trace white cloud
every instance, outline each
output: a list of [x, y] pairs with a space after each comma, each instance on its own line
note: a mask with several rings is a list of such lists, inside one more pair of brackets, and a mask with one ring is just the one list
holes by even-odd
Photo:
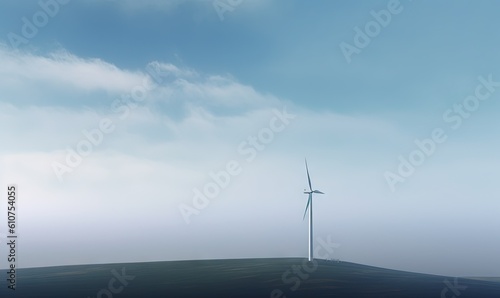
[[[420, 186], [425, 184], [437, 189], [442, 185], [441, 177], [446, 176], [446, 164], [430, 164], [398, 195], [410, 197], [412, 193], [427, 197], [416, 204], [418, 198], [396, 201], [400, 198], [390, 196], [382, 176], [384, 160], [392, 162], [395, 157], [382, 150], [384, 142], [402, 136], [395, 125], [375, 117], [344, 115], [331, 112], [314, 112], [269, 94], [265, 94], [228, 76], [208, 75], [167, 63], [153, 62], [153, 66], [160, 68], [165, 82], [151, 93], [151, 97], [130, 112], [128, 117], [121, 119], [109, 109], [71, 109], [65, 106], [18, 106], [15, 90], [0, 103], [0, 137], [5, 140], [0, 157], [0, 180], [17, 183], [21, 190], [21, 224], [25, 241], [39, 244], [25, 246], [25, 266], [69, 264], [75, 262], [91, 263], [101, 259], [105, 262], [136, 261], [206, 257], [270, 256], [266, 252], [284, 251], [292, 255], [305, 254], [305, 246], [290, 247], [274, 236], [291, 226], [285, 237], [300, 241], [307, 231], [301, 220], [305, 201], [301, 191], [306, 184], [302, 161], [304, 156], [308, 156], [314, 185], [327, 194], [317, 205], [318, 232], [332, 233], [328, 223], [335, 223], [335, 233], [343, 238], [342, 247], [357, 246], [364, 224], [380, 231], [381, 240], [407, 233], [404, 229], [386, 230], [388, 222], [378, 222], [382, 218], [406, 217], [406, 225], [417, 225], [422, 219], [413, 213], [416, 207], [422, 212], [437, 200], [444, 206], [456, 198], [437, 198]], [[13, 78], [26, 88], [44, 82], [53, 86], [50, 96], [59, 97], [64, 84], [72, 84], [74, 93], [95, 90], [124, 93], [147, 77], [145, 71], [126, 71], [99, 59], [85, 59], [63, 52], [42, 57], [31, 54], [1, 50], [0, 60], [9, 67], [0, 69], [0, 76]], [[193, 188], [201, 188], [211, 179], [209, 173], [223, 170], [228, 160], [237, 160], [243, 168], [242, 173], [187, 227], [177, 209], [179, 204], [192, 202]], [[66, 147], [72, 147], [83, 138], [82, 129], [91, 130], [105, 117], [112, 119], [116, 127], [93, 152], [60, 183], [50, 167], [53, 162], [66, 160]], [[249, 162], [237, 152], [238, 145], [269, 125], [272, 108], [284, 108], [298, 116]], [[252, 235], [245, 245], [229, 243], [226, 252], [215, 244], [202, 252], [197, 248], [209, 237], [226, 240], [228, 230]], [[456, 220], [453, 215], [471, 208], [471, 202], [446, 215], [433, 210], [431, 222], [438, 225], [440, 220]], [[161, 103], [169, 107], [176, 101], [183, 106], [185, 114], [182, 118], [170, 117], [175, 112], [159, 109]], [[81, 235], [85, 235], [85, 241], [101, 243], [83, 256], [74, 247], [74, 243], [84, 244]], [[349, 252], [352, 261], [378, 262], [384, 252], [383, 248], [375, 258]], [[456, 193], [475, 194], [474, 184], [461, 183], [462, 189]], [[125, 245], [144, 241], [152, 245], [140, 248], [144, 255], [133, 254], [139, 247]], [[485, 193], [494, 193], [495, 185], [485, 182], [481, 185]], [[52, 239], [37, 235], [59, 236], [58, 247], [51, 247]], [[487, 158], [468, 162], [484, 166], [489, 164]], [[464, 248], [451, 262], [467, 256]], [[254, 226], [250, 223], [258, 216], [263, 225]], [[465, 224], [480, 227], [485, 221]], [[352, 224], [352, 216], [360, 218], [360, 223]], [[259, 241], [267, 243], [269, 247], [256, 245]], [[63, 254], [48, 254], [59, 249]], [[493, 226], [495, 217], [487, 216]], [[461, 181], [467, 181], [468, 176], [460, 176]], [[225, 113], [218, 113], [220, 109], [230, 109]], [[493, 178], [494, 170], [492, 166], [489, 170]], [[261, 229], [264, 224], [271, 228]]]
[[31, 84], [48, 84], [58, 88], [71, 87], [78, 90], [89, 91], [107, 91], [115, 93], [125, 92], [129, 92], [132, 87], [143, 84], [143, 80], [147, 78], [143, 73], [124, 70], [119, 68], [112, 64], [103, 61], [99, 59], [85, 59], [78, 57], [63, 50], [52, 53], [46, 56], [41, 56], [23, 52], [11, 50], [5, 47], [0, 47], [0, 63], [2, 67], [0, 70], [1, 85], [8, 86], [13, 83], [17, 86], [27, 87]]
[[168, 76], [169, 75], [173, 77], [180, 78], [194, 78], [199, 76], [198, 72], [192, 69], [188, 69], [188, 68], [181, 69], [178, 67], [170, 63], [163, 63], [158, 61], [154, 61], [148, 64], [155, 69], [164, 76]]
[[[15, 105], [21, 102], [29, 102], [33, 104], [43, 106], [45, 102], [66, 107], [75, 106], [94, 106], [107, 101], [109, 107], [112, 100], [121, 96], [130, 97], [133, 89], [142, 86], [153, 87], [148, 92], [146, 105], [156, 110], [155, 103], [176, 103], [183, 107], [193, 105], [200, 106], [213, 112], [221, 108], [236, 109], [240, 112], [246, 109], [257, 109], [263, 107], [278, 106], [283, 102], [274, 96], [259, 93], [250, 86], [239, 83], [232, 76], [209, 75], [201, 74], [191, 68], [181, 68], [169, 63], [154, 61], [141, 70], [126, 70], [99, 59], [85, 59], [62, 50], [43, 56], [30, 53], [11, 50], [6, 47], [0, 47], [0, 85], [3, 89], [0, 93], [0, 101], [9, 102]], [[160, 86], [154, 86], [153, 81], [161, 82]], [[95, 92], [105, 91], [104, 95]]]

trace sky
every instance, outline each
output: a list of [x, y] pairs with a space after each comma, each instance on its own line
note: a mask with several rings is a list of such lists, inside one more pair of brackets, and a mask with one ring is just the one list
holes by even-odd
[[[400, 270], [455, 276], [500, 276], [499, 201], [499, 148], [500, 71], [498, 1], [397, 1], [199, 0], [115, 0], [57, 0], [25, 1], [4, 0], [0, 5], [0, 180], [0, 241], [7, 241], [7, 185], [17, 184], [17, 266], [24, 267], [201, 259], [307, 257], [308, 223], [303, 218], [307, 197], [303, 192], [307, 185], [304, 158], [308, 161], [313, 187], [326, 194], [314, 196], [314, 242], [322, 257]], [[0, 268], [8, 268], [7, 257], [0, 257]], [[0, 249], [2, 256], [9, 254], [4, 243]]]

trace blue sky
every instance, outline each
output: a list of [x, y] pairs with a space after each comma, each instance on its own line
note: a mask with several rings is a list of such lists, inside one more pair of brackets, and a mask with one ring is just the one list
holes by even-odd
[[[32, 37], [23, 36], [23, 26], [45, 12], [37, 1], [3, 1], [0, 10], [0, 134], [5, 141], [0, 148], [1, 184], [17, 183], [21, 190], [19, 225], [23, 250], [18, 263], [23, 267], [69, 264], [210, 258], [307, 256], [307, 223], [301, 220], [306, 201], [302, 191], [306, 184], [303, 159], [308, 156], [314, 186], [327, 194], [315, 199], [315, 236], [329, 238], [340, 245], [330, 257], [382, 267], [447, 275], [500, 276], [499, 240], [494, 237], [500, 223], [498, 216], [498, 122], [500, 70], [497, 1], [442, 1], [435, 3], [415, 1], [242, 1], [219, 16], [212, 1], [106, 1], [102, 0], [46, 2], [54, 12]], [[233, 160], [240, 169], [209, 203], [187, 219], [179, 209], [192, 205], [195, 192], [214, 182], [213, 175], [225, 170]], [[341, 44], [356, 46], [357, 28], [363, 32], [384, 11], [391, 16], [358, 52], [346, 59]], [[68, 166], [67, 157], [84, 142], [92, 145], [87, 156], [60, 176], [54, 169]], [[436, 129], [444, 133], [424, 150], [414, 143], [428, 143]], [[397, 168], [412, 158], [417, 165], [403, 173]], [[16, 45], [9, 41], [13, 34], [26, 38], [27, 42]], [[470, 107], [460, 114], [458, 104]], [[252, 136], [261, 143], [252, 148]], [[397, 7], [397, 13], [391, 13], [389, 7]]]

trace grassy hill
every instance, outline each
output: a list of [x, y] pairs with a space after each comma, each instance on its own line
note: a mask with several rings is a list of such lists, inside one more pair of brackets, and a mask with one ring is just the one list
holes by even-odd
[[[16, 291], [7, 289], [5, 278], [7, 270], [1, 270], [0, 297], [34, 297], [38, 298], [77, 297], [81, 298], [90, 297], [227, 297], [289, 297], [307, 297], [311, 298], [334, 297], [453, 297], [454, 278], [405, 272], [385, 269], [345, 262], [340, 263], [322, 260], [310, 263], [300, 258], [283, 258], [281, 259], [250, 259], [182, 261], [69, 266], [22, 269], [18, 271]], [[473, 297], [500, 297], [500, 283], [489, 281], [470, 279], [458, 279], [457, 287], [460, 292], [460, 298]]]
[[500, 277], [468, 277], [469, 279], [480, 280], [487, 281], [496, 282], [500, 283]]

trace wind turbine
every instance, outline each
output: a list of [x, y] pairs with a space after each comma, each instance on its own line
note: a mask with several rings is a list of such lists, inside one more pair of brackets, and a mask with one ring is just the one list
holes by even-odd
[[324, 194], [324, 193], [318, 190], [313, 190], [312, 187], [311, 181], [308, 169], [307, 161], [305, 158], [306, 171], [307, 173], [308, 183], [310, 191], [305, 190], [304, 188], [304, 194], [308, 194], [308, 199], [306, 207], [303, 218], [304, 220], [308, 209], [309, 209], [309, 254], [308, 259], [309, 261], [313, 261], [313, 214], [312, 203], [313, 193], [320, 194]]

